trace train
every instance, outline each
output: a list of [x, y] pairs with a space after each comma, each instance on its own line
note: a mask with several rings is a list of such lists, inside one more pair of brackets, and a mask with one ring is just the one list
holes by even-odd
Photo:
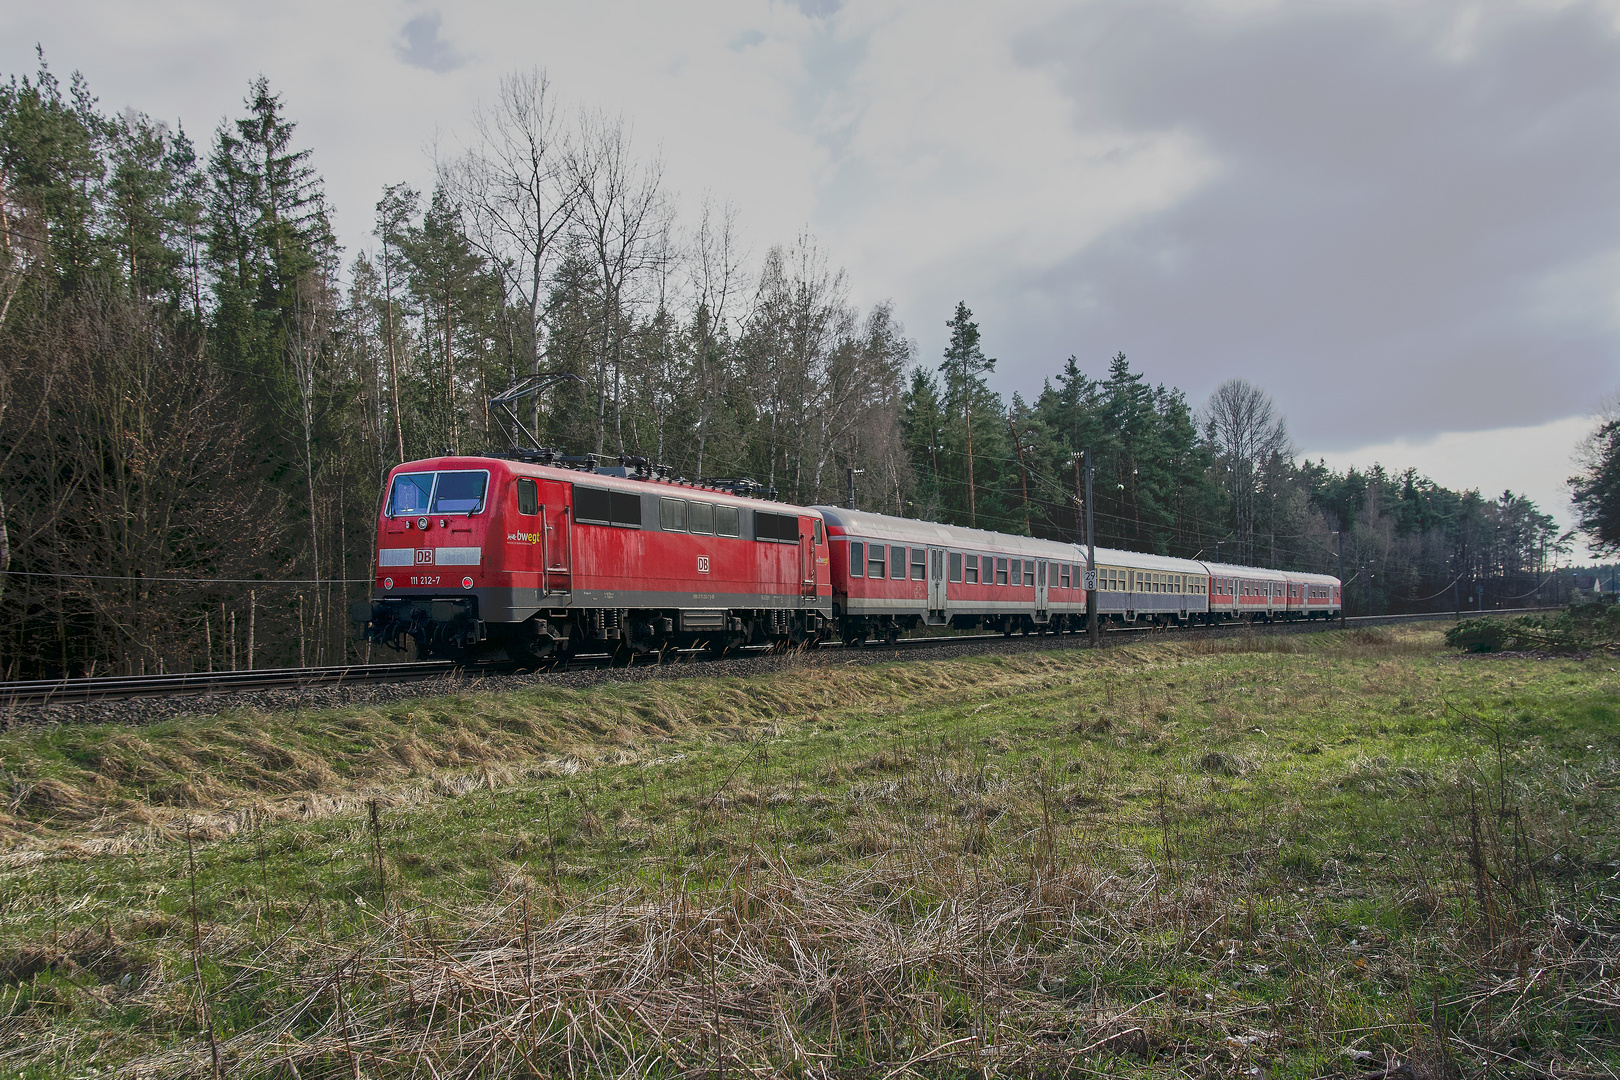
[[[408, 462], [389, 471], [378, 518], [373, 598], [356, 606], [353, 618], [364, 640], [430, 657], [458, 659], [500, 653], [521, 664], [537, 665], [579, 655], [640, 655], [677, 650], [723, 653], [750, 647], [885, 641], [929, 627], [1022, 634], [1073, 633], [1086, 628], [1088, 549], [1073, 544], [835, 507], [786, 505], [745, 479], [687, 481], [644, 459], [535, 450], [493, 455], [453, 455]], [[1098, 618], [1112, 625], [1186, 625], [1338, 617], [1343, 585], [1333, 577], [1097, 548], [1095, 569]]]

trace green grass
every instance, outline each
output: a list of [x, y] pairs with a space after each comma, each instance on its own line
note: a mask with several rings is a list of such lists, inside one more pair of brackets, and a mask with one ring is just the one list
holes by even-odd
[[1620, 706], [1609, 661], [1459, 658], [1434, 630], [1181, 641], [877, 667], [813, 659], [760, 679], [694, 679], [421, 699], [384, 708], [203, 717], [150, 726], [16, 730], [0, 736], [10, 796], [0, 813], [0, 1067], [26, 1076], [210, 1073], [209, 1022], [227, 1069], [242, 1075], [690, 1075], [693, 1071], [857, 1075], [1237, 1074], [1352, 1075], [1403, 1061], [1417, 1075], [1612, 1075], [1620, 1066], [1620, 1005], [1612, 968], [1620, 930]]

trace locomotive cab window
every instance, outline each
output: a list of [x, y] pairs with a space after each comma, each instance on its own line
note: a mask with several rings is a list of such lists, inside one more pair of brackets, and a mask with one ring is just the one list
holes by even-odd
[[676, 532], [686, 532], [687, 504], [685, 500], [666, 498], [660, 498], [660, 523], [663, 531]]
[[870, 545], [867, 577], [874, 579], [883, 579], [885, 575], [885, 549], [884, 545], [874, 543]]
[[849, 570], [850, 576], [859, 578], [864, 576], [865, 564], [865, 544], [858, 541], [851, 541], [849, 545]]
[[687, 506], [687, 528], [690, 533], [701, 535], [711, 535], [714, 530], [714, 504], [696, 502], [689, 502]]
[[950, 552], [948, 558], [948, 581], [955, 583], [963, 582], [963, 555], [958, 552]]
[[476, 514], [482, 511], [488, 475], [481, 471], [440, 472], [437, 476], [430, 513], [439, 514]]
[[389, 504], [389, 515], [395, 517], [421, 514], [427, 511], [435, 474], [431, 473], [399, 474], [394, 479]]
[[814, 531], [814, 543], [817, 547], [825, 545], [824, 527], [822, 519], [815, 519], [813, 523]]
[[536, 515], [539, 511], [539, 505], [537, 483], [533, 478], [520, 478], [515, 483], [517, 497], [518, 511], [521, 515]]

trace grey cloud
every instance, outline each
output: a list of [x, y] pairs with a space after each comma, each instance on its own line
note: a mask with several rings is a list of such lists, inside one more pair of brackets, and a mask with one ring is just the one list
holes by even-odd
[[1462, 59], [1442, 59], [1421, 36], [1376, 10], [1300, 11], [1234, 21], [1201, 20], [1178, 6], [1118, 2], [1073, 13], [1019, 44], [1020, 60], [1053, 71], [1071, 96], [1080, 126], [1189, 132], [1220, 162], [1216, 178], [1178, 206], [1118, 230], [983, 307], [1011, 330], [1000, 350], [1026, 367], [1006, 372], [1020, 385], [1036, 381], [1073, 351], [1095, 372], [1121, 347], [1153, 377], [1184, 386], [1196, 400], [1231, 374], [1265, 385], [1289, 413], [1296, 437], [1323, 448], [1441, 430], [1475, 430], [1545, 421], [1585, 410], [1592, 390], [1620, 379], [1620, 339], [1613, 310], [1594, 306], [1550, 320], [1542, 283], [1564, 269], [1620, 250], [1620, 39], [1592, 6], [1495, 22]]
[[763, 32], [757, 29], [751, 29], [736, 36], [729, 44], [730, 49], [739, 52], [747, 48], [759, 45], [764, 42], [765, 36]]
[[434, 10], [412, 18], [405, 24], [395, 45], [395, 52], [399, 59], [409, 65], [438, 73], [444, 73], [458, 68], [466, 64], [466, 57], [441, 36], [442, 15]]
[[843, 7], [843, 0], [787, 0], [796, 7], [806, 16], [810, 18], [827, 18], [837, 13]]

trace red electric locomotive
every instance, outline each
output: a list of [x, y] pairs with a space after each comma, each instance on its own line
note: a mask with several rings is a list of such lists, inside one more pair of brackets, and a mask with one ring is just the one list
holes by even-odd
[[825, 525], [818, 511], [746, 497], [747, 485], [703, 486], [668, 480], [641, 459], [563, 458], [545, 451], [505, 457], [457, 456], [411, 462], [392, 469], [379, 519], [375, 589], [363, 629], [367, 640], [400, 648], [413, 641], [419, 656], [463, 657], [481, 649], [503, 649], [514, 660], [533, 663], [554, 655], [658, 652], [670, 647], [724, 650], [749, 645], [798, 642], [824, 635], [833, 615]]

